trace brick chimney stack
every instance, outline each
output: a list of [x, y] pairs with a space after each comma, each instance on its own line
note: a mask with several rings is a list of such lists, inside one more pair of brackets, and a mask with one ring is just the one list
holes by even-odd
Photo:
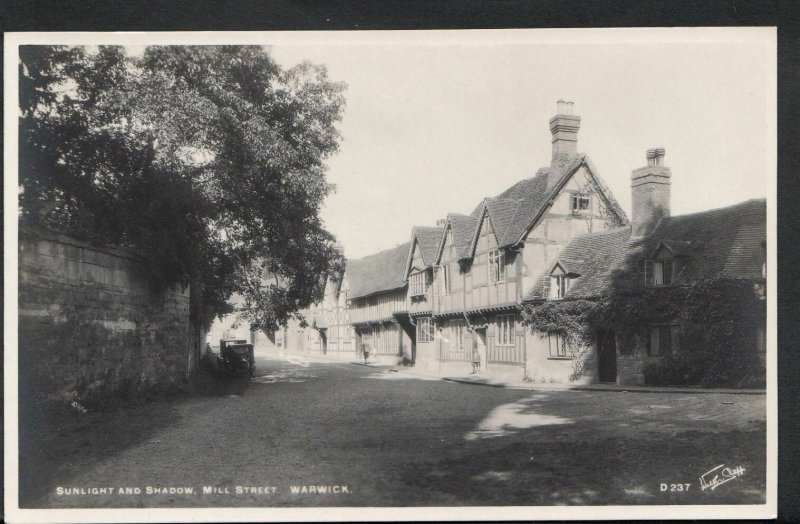
[[654, 230], [661, 218], [670, 216], [671, 172], [664, 164], [665, 148], [653, 148], [647, 150], [647, 166], [634, 170], [631, 176], [632, 202], [632, 238], [636, 239], [646, 237]]
[[557, 114], [551, 118], [549, 123], [552, 136], [552, 149], [553, 159], [562, 154], [573, 154], [577, 152], [577, 134], [580, 127], [581, 117], [573, 114], [574, 107], [574, 103], [571, 101], [558, 100], [557, 105]]
[[573, 114], [575, 104], [571, 101], [558, 100], [557, 105], [557, 114], [550, 119], [549, 123], [552, 136], [552, 155], [550, 171], [553, 176], [549, 177], [548, 186], [555, 182], [560, 176], [561, 169], [568, 164], [572, 156], [577, 154], [577, 134], [580, 127], [581, 117]]

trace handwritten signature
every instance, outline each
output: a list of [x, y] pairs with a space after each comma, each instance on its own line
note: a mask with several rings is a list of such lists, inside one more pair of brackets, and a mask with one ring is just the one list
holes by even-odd
[[731, 468], [723, 464], [716, 466], [699, 477], [701, 489], [703, 492], [707, 489], [714, 490], [719, 486], [744, 474], [745, 470], [742, 466]]

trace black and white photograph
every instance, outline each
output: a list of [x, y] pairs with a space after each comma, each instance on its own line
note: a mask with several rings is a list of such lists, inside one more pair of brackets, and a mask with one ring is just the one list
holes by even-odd
[[5, 37], [5, 519], [12, 522], [407, 520], [694, 518], [769, 518], [777, 512], [776, 189], [776, 28], [701, 28], [193, 33], [7, 33]]

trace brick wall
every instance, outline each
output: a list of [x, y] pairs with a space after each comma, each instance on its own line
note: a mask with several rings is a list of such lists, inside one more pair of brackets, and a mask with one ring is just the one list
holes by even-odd
[[75, 397], [89, 405], [117, 398], [133, 398], [183, 387], [196, 366], [196, 333], [189, 326], [189, 291], [175, 290], [157, 295], [149, 290], [137, 261], [128, 252], [94, 247], [67, 236], [29, 228], [21, 228], [19, 246], [18, 345], [20, 369], [19, 378], [23, 394], [62, 400]]

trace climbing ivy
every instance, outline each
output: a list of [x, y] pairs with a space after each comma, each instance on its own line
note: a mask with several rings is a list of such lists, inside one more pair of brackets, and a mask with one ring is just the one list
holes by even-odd
[[648, 383], [673, 384], [701, 383], [707, 386], [759, 386], [764, 384], [764, 371], [756, 351], [756, 328], [765, 319], [765, 302], [759, 292], [760, 286], [749, 279], [718, 278], [680, 282], [670, 286], [644, 287], [621, 279], [612, 286], [613, 291], [606, 296], [594, 299], [572, 298], [556, 301], [543, 301], [526, 305], [523, 311], [523, 322], [534, 332], [563, 336], [571, 346], [576, 348], [576, 371], [582, 372], [584, 362], [598, 329], [612, 326], [616, 331], [618, 352], [622, 355], [638, 354], [646, 344], [651, 326], [662, 324], [677, 324], [681, 326], [679, 344], [673, 353], [665, 355], [656, 363], [648, 364], [644, 371]]

